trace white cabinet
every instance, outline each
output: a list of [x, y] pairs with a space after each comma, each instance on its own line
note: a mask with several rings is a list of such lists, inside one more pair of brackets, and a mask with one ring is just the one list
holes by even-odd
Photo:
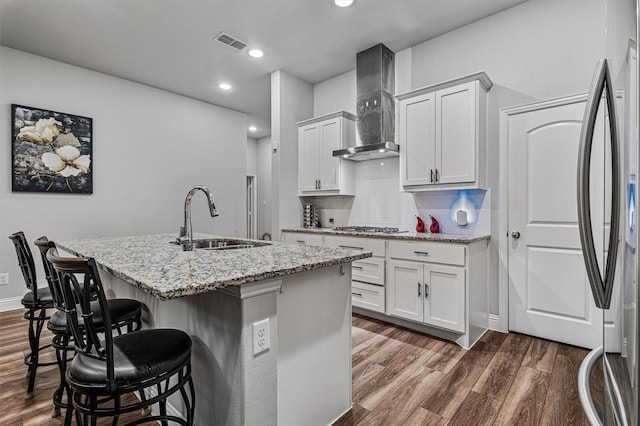
[[465, 268], [405, 261], [390, 260], [387, 263], [387, 314], [396, 316], [462, 333], [466, 332], [465, 319], [466, 302], [465, 297]]
[[323, 235], [319, 234], [309, 233], [287, 232], [282, 232], [282, 239], [284, 243], [294, 244], [306, 246], [323, 246]]
[[372, 251], [373, 257], [352, 262], [352, 305], [356, 307], [363, 308], [371, 311], [385, 313], [385, 289], [384, 285], [385, 277], [385, 253], [386, 245], [385, 240], [380, 239], [331, 235], [325, 236], [325, 246], [337, 248], [345, 248], [353, 250]]
[[325, 195], [355, 195], [354, 164], [350, 161], [345, 161], [332, 155], [333, 151], [352, 145], [355, 138], [355, 118], [352, 114], [343, 111], [298, 122], [298, 147], [299, 151], [298, 172], [298, 187], [300, 196]]
[[396, 96], [398, 100], [398, 118], [400, 153], [400, 166], [402, 187], [407, 191], [438, 189], [485, 188], [485, 173], [486, 93], [492, 85], [491, 80], [482, 72], [473, 75], [418, 89]]

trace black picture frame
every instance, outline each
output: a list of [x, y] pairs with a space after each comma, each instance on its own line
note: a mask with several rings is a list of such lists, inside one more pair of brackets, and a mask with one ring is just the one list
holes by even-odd
[[35, 192], [81, 194], [93, 194], [93, 122], [92, 118], [27, 106], [11, 104], [12, 175], [12, 192]]

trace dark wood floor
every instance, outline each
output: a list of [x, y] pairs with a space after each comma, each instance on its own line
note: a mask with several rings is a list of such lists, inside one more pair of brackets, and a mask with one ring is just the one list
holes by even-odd
[[[59, 382], [59, 371], [56, 365], [38, 368], [33, 399], [25, 399], [27, 385], [26, 368], [24, 357], [29, 351], [27, 332], [28, 323], [23, 317], [24, 309], [0, 313], [0, 426], [58, 426], [63, 424], [65, 410], [62, 411], [62, 417], [52, 418], [53, 408], [52, 395]], [[141, 417], [139, 412], [121, 416], [121, 424]], [[51, 341], [52, 334], [45, 327], [41, 339], [41, 345]], [[54, 361], [56, 356], [53, 350], [44, 350], [43, 355], [43, 360]], [[106, 418], [97, 423], [100, 425], [111, 425], [111, 418]]]
[[[334, 425], [588, 425], [579, 401], [577, 386], [577, 375], [581, 361], [588, 354], [587, 350], [514, 333], [505, 334], [489, 331], [469, 352], [451, 343], [354, 314], [352, 323], [353, 397], [354, 408]], [[601, 400], [602, 384], [597, 371], [593, 373], [592, 384], [595, 400]]]
[[[339, 420], [337, 425], [587, 425], [578, 397], [576, 382], [579, 365], [589, 351], [515, 333], [488, 332], [471, 350], [467, 351], [452, 343], [360, 316], [354, 314], [352, 323], [353, 397], [354, 409]], [[62, 418], [50, 418], [53, 411], [51, 396], [58, 383], [58, 372], [55, 366], [39, 369], [33, 399], [25, 400], [26, 381], [23, 357], [28, 351], [26, 320], [22, 318], [22, 310], [0, 313], [0, 426], [61, 425]], [[602, 377], [595, 371], [592, 381], [596, 401], [601, 399]], [[41, 341], [51, 338], [46, 331]]]

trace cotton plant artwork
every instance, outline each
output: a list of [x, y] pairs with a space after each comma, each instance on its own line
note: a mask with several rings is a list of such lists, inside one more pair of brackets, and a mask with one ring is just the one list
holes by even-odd
[[92, 130], [92, 119], [74, 115], [12, 104], [12, 191], [72, 193], [87, 194], [93, 193], [92, 152], [93, 145]]

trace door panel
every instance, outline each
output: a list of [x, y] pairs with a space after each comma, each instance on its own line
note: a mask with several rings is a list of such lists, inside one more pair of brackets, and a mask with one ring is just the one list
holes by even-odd
[[422, 322], [423, 320], [423, 270], [423, 265], [415, 263], [389, 260], [387, 263], [387, 314]]
[[341, 148], [340, 127], [340, 119], [336, 119], [321, 124], [321, 139], [319, 155], [314, 161], [317, 163], [322, 157], [322, 162], [319, 171], [320, 186], [322, 190], [339, 190], [338, 178], [340, 159], [332, 157], [332, 152]]
[[437, 182], [442, 184], [451, 183], [471, 182], [475, 181], [476, 149], [475, 136], [476, 132], [475, 105], [475, 99], [476, 83], [471, 82], [436, 92], [436, 149], [436, 168], [438, 172], [438, 178]]
[[[509, 329], [548, 339], [590, 348], [598, 345], [601, 340], [602, 312], [596, 308], [587, 278], [580, 244], [577, 221], [576, 172], [579, 141], [585, 102], [574, 102], [537, 109], [509, 116], [509, 233], [520, 232], [520, 238], [509, 237]], [[602, 178], [593, 177], [592, 198], [600, 201], [592, 207], [593, 222], [603, 224], [603, 191]], [[603, 147], [602, 141], [593, 152], [593, 162], [603, 164], [604, 153], [597, 150]], [[592, 169], [594, 176], [601, 172]]]
[[400, 149], [406, 150], [407, 155], [402, 157], [405, 159], [404, 172], [402, 178], [403, 185], [423, 185], [432, 183], [430, 179], [431, 172], [435, 167], [435, 131], [434, 122], [435, 116], [434, 93], [429, 93], [401, 104], [402, 111], [400, 115], [404, 123], [399, 125], [400, 139], [406, 145]]
[[461, 268], [443, 266], [439, 266], [427, 264], [425, 267], [425, 303], [424, 322], [436, 326], [459, 332], [465, 332], [465, 270]]
[[299, 141], [301, 141], [299, 146], [300, 152], [301, 163], [301, 168], [299, 172], [300, 184], [300, 190], [303, 191], [315, 192], [317, 190], [316, 185], [316, 181], [318, 178], [318, 163], [319, 155], [320, 133], [320, 129], [318, 125], [313, 125], [299, 128]]

